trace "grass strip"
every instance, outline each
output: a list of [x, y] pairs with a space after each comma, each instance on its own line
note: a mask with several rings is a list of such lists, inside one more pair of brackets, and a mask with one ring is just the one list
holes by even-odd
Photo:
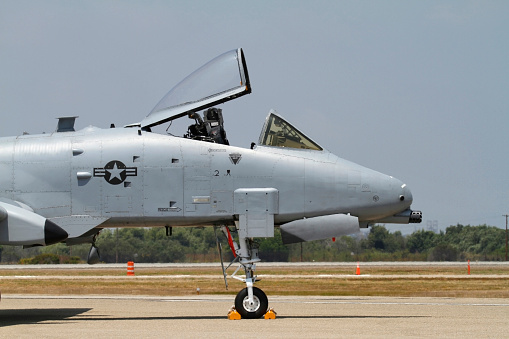
[[[509, 298], [509, 268], [483, 266], [468, 276], [465, 269], [458, 267], [394, 267], [367, 267], [361, 270], [361, 276], [329, 277], [314, 278], [313, 275], [354, 275], [353, 269], [332, 267], [301, 267], [297, 268], [281, 267], [269, 267], [257, 270], [259, 274], [271, 275], [256, 284], [270, 295], [366, 296], [425, 297]], [[196, 294], [196, 290], [200, 287], [200, 294], [223, 294], [234, 295], [246, 285], [236, 280], [228, 278], [229, 290], [225, 290], [220, 271], [209, 267], [191, 267], [178, 269], [156, 268], [135, 268], [135, 277], [126, 278], [126, 269], [70, 269], [32, 270], [25, 268], [18, 270], [0, 270], [0, 291], [5, 294], [42, 294], [61, 295], [80, 294], [87, 295], [92, 294], [181, 296]], [[182, 279], [177, 275], [188, 275]], [[15, 276], [26, 276], [16, 280]], [[168, 275], [173, 278], [158, 277]], [[299, 274], [299, 278], [291, 277]], [[142, 279], [142, 275], [149, 276]]]

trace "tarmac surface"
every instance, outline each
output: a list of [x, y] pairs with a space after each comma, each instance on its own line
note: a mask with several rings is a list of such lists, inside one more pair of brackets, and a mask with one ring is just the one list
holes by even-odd
[[88, 338], [92, 337], [123, 338], [159, 338], [163, 337], [192, 338], [202, 337], [213, 338], [235, 337], [246, 338], [283, 338], [382, 337], [437, 337], [441, 338], [476, 337], [492, 337], [497, 338], [509, 336], [509, 299], [423, 298], [367, 297], [269, 296], [269, 304], [277, 313], [276, 320], [227, 320], [226, 314], [233, 303], [234, 296], [221, 296], [197, 295], [185, 297], [103, 296], [70, 296], [10, 295], [3, 295], [0, 304], [0, 337], [5, 338]]

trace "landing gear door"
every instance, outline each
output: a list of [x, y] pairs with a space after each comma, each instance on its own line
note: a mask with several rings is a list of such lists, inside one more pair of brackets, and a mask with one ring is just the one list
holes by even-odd
[[246, 188], [244, 189], [238, 189], [234, 191], [234, 213], [239, 216], [239, 237], [274, 237], [274, 215], [279, 213], [278, 190], [274, 188]]

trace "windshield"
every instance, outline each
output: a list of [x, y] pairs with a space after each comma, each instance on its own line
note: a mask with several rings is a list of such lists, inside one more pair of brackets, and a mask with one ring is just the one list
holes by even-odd
[[314, 142], [298, 130], [275, 112], [271, 111], [268, 116], [259, 139], [259, 145], [294, 148], [301, 149], [308, 149], [321, 151], [324, 149]]
[[210, 61], [184, 79], [168, 92], [141, 123], [141, 127], [151, 127], [183, 116], [191, 112], [197, 111], [235, 98], [250, 93], [251, 91], [246, 65], [242, 50], [241, 48], [224, 53]]

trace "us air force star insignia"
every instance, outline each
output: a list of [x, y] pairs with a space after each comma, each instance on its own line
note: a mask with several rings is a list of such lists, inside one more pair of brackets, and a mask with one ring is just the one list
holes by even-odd
[[102, 168], [94, 168], [94, 177], [104, 177], [106, 181], [110, 184], [115, 185], [121, 184], [129, 176], [137, 176], [137, 167], [127, 167], [120, 161], [114, 160], [109, 162]]
[[236, 165], [240, 162], [241, 158], [242, 157], [240, 153], [233, 153], [229, 154], [229, 157], [231, 161], [234, 165]]

